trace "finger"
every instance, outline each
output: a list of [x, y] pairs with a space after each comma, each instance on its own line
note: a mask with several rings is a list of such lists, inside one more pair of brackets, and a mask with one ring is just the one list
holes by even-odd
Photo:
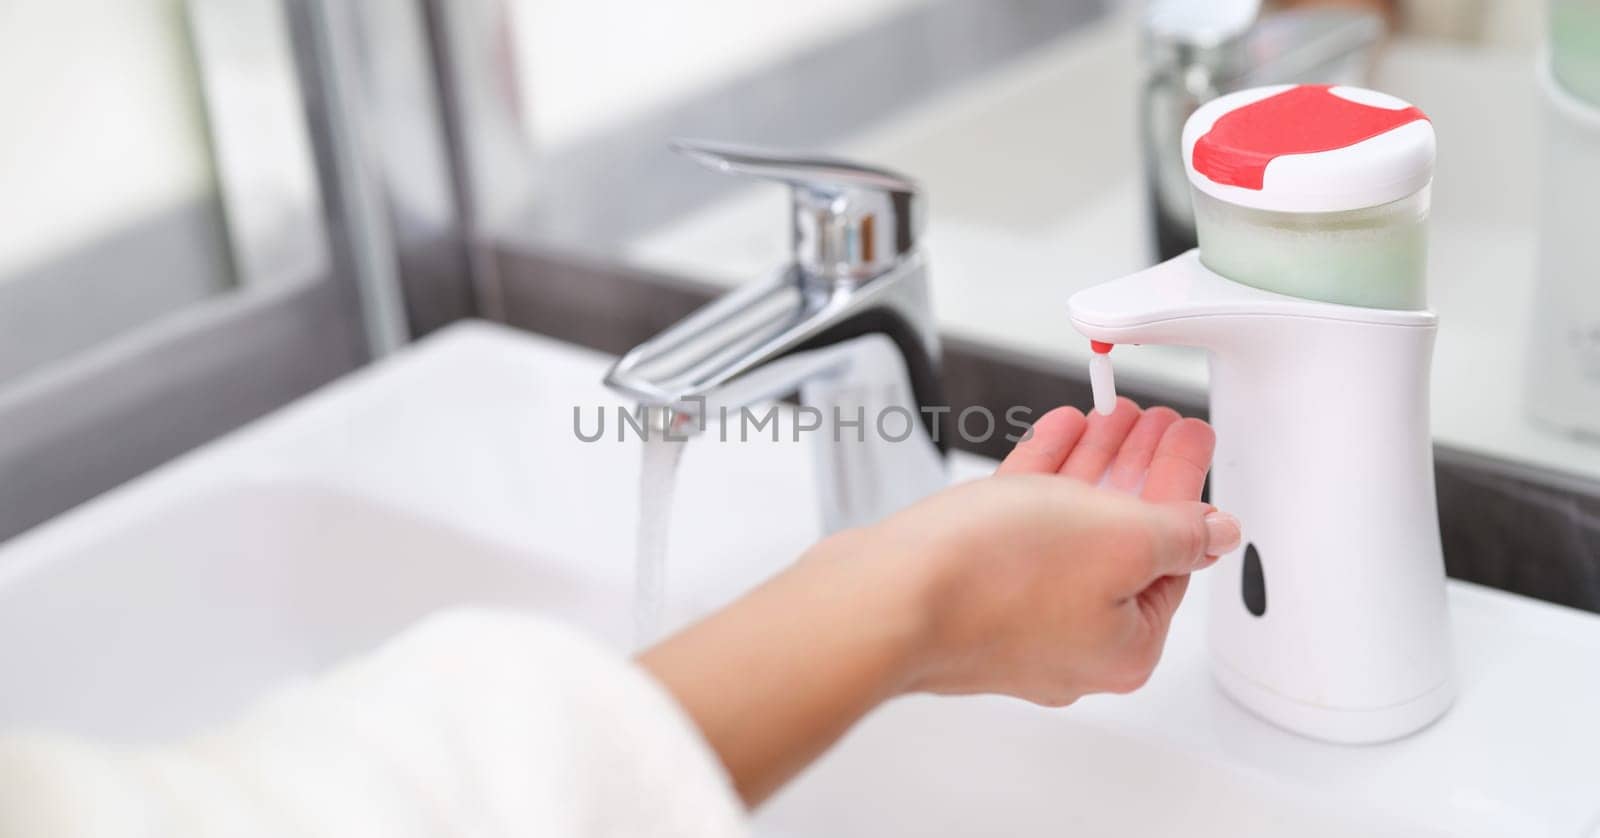
[[1093, 484], [1098, 483], [1140, 416], [1140, 408], [1129, 399], [1119, 398], [1113, 414], [1103, 415], [1097, 412], [1086, 420], [1086, 427], [1082, 436], [1059, 470], [1061, 474]]
[[1133, 493], [1138, 490], [1168, 429], [1182, 419], [1177, 412], [1167, 407], [1154, 407], [1143, 412], [1122, 444], [1111, 466], [1108, 479], [1111, 488]]
[[1209, 425], [1197, 419], [1181, 419], [1167, 428], [1158, 444], [1150, 462], [1141, 496], [1145, 500], [1157, 502], [1199, 500], [1215, 448], [1215, 434]]
[[1086, 426], [1085, 416], [1074, 407], [1059, 407], [1048, 412], [1032, 425], [1030, 437], [1016, 445], [996, 470], [996, 474], [1056, 474], [1083, 434]]
[[1152, 562], [1148, 576], [1150, 580], [1160, 576], [1188, 574], [1211, 563], [1210, 557], [1221, 555], [1237, 547], [1243, 538], [1240, 523], [1234, 516], [1197, 501], [1190, 501], [1147, 506], [1146, 521], [1153, 551]]

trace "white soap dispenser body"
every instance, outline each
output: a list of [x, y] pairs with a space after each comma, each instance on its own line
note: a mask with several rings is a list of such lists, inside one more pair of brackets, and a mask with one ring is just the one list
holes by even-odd
[[1453, 662], [1434, 489], [1427, 387], [1437, 320], [1430, 312], [1360, 308], [1299, 299], [1241, 285], [1207, 270], [1193, 251], [1147, 271], [1080, 292], [1069, 301], [1074, 328], [1093, 341], [1192, 345], [1209, 350], [1211, 361], [1210, 419], [1218, 434], [1210, 500], [1242, 521], [1246, 543], [1204, 573], [1210, 586], [1209, 643], [1216, 680], [1238, 702], [1269, 721], [1314, 738], [1347, 743], [1379, 742], [1409, 734], [1439, 717], [1453, 700]]
[[1240, 703], [1281, 726], [1324, 740], [1355, 743], [1383, 741], [1409, 734], [1438, 717], [1453, 700], [1452, 658], [1435, 496], [1428, 402], [1430, 362], [1436, 329], [1430, 316], [1411, 326], [1311, 317], [1264, 317], [1242, 323], [1225, 345], [1211, 352], [1211, 419], [1219, 439], [1212, 476], [1212, 501], [1245, 521], [1247, 544], [1221, 560], [1210, 574], [1209, 633], [1214, 677]]

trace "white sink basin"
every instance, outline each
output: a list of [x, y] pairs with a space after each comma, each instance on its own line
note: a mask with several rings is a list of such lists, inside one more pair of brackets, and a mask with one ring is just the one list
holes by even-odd
[[[217, 723], [269, 687], [370, 647], [419, 615], [454, 603], [495, 603], [556, 613], [621, 648], [628, 629], [638, 451], [635, 443], [580, 442], [573, 433], [573, 407], [615, 403], [597, 384], [607, 358], [495, 327], [465, 323], [8, 544], [0, 552], [0, 724], [11, 728], [42, 725], [124, 742], [167, 737]], [[1582, 835], [1600, 816], [1600, 618], [1454, 582], [1450, 594], [1462, 660], [1462, 698], [1444, 721], [1401, 743], [1359, 748], [1312, 743], [1255, 720], [1222, 697], [1206, 676], [1200, 596], [1181, 611], [1164, 661], [1147, 687], [1129, 697], [1093, 697], [1060, 711], [997, 698], [901, 699], [876, 713], [757, 818], [767, 835], [1179, 834], [1204, 835]], [[800, 443], [692, 444], [684, 460], [670, 553], [671, 617], [680, 621], [726, 600], [783, 565], [816, 537], [808, 451]], [[956, 476], [982, 475], [992, 464], [959, 456]]]
[[165, 739], [227, 720], [253, 698], [288, 677], [312, 673], [381, 641], [445, 604], [468, 603], [535, 609], [584, 622], [623, 638], [630, 592], [599, 584], [555, 563], [543, 562], [354, 495], [306, 485], [268, 483], [195, 496], [46, 564], [8, 561], [0, 601], [0, 664], [9, 685], [0, 707], [4, 724], [50, 727], [121, 740]]

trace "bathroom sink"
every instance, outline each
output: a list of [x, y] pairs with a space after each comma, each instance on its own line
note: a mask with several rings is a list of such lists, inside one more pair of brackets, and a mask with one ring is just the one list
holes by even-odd
[[5, 564], [0, 580], [0, 664], [9, 686], [0, 702], [0, 723], [64, 729], [121, 741], [161, 740], [224, 721], [274, 684], [321, 670], [345, 657], [368, 649], [434, 610], [456, 603], [526, 608], [585, 622], [599, 633], [619, 640], [626, 636], [628, 591], [597, 583], [555, 563], [499, 546], [355, 495], [292, 482], [241, 485], [187, 499], [42, 566], [23, 559]]
[[[0, 726], [43, 726], [119, 741], [149, 741], [214, 726], [269, 688], [367, 649], [423, 613], [455, 603], [486, 603], [543, 611], [582, 626], [622, 651], [629, 635], [639, 450], [636, 442], [582, 441], [574, 431], [574, 407], [590, 432], [595, 407], [617, 404], [597, 383], [610, 358], [498, 327], [468, 322], [452, 328], [0, 547]], [[1211, 684], [1204, 657], [1204, 596], [1190, 596], [1154, 678], [1135, 695], [1087, 697], [1068, 709], [1046, 709], [1003, 698], [904, 698], [881, 708], [757, 816], [758, 835], [1037, 834], [1218, 835], [1586, 835], [1600, 820], [1600, 618], [1470, 585], [1449, 584], [1461, 670], [1462, 697], [1441, 722], [1402, 742], [1370, 747], [1327, 746], [1280, 731], [1238, 709]], [[684, 458], [671, 525], [668, 620], [678, 624], [739, 594], [789, 561], [817, 536], [809, 452], [784, 429], [779, 441], [691, 443]], [[960, 455], [951, 464], [956, 480], [982, 475], [993, 463]]]

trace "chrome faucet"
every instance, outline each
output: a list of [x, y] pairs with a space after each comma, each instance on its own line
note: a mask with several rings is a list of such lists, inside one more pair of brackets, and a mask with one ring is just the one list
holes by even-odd
[[1145, 175], [1155, 251], [1162, 262], [1197, 246], [1188, 182], [1184, 170], [1180, 135], [1187, 118], [1203, 103], [1230, 92], [1264, 85], [1298, 83], [1362, 84], [1385, 27], [1381, 16], [1371, 12], [1338, 8], [1299, 9], [1258, 16], [1260, 0], [1151, 0], [1143, 21], [1143, 50], [1147, 69], [1141, 92], [1140, 113]]
[[724, 439], [749, 430], [741, 409], [798, 392], [801, 406], [791, 433], [807, 432], [814, 438], [823, 528], [828, 532], [873, 521], [943, 486], [949, 412], [942, 404], [939, 339], [930, 304], [925, 255], [918, 242], [924, 218], [918, 184], [898, 173], [848, 162], [701, 143], [677, 142], [674, 149], [717, 171], [783, 182], [792, 190], [792, 259], [768, 275], [713, 302], [625, 354], [606, 375], [606, 385], [656, 412], [652, 421], [700, 433], [717, 421]]

